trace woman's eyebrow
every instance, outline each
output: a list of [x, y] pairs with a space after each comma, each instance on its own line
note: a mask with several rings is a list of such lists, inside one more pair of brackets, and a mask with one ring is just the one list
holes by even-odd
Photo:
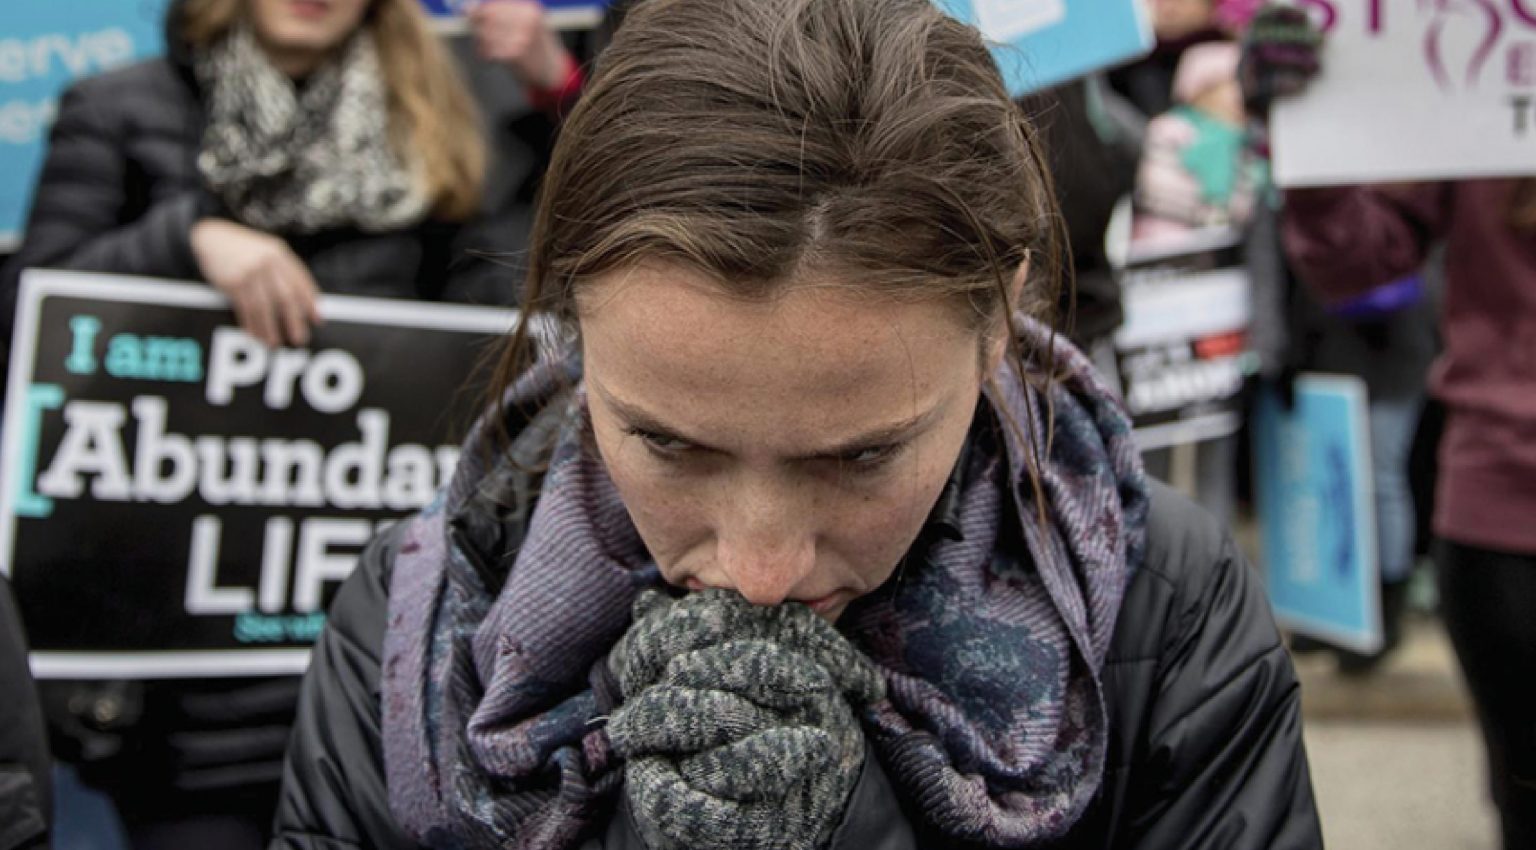
[[[935, 420], [942, 404], [926, 412], [893, 424], [886, 425], [842, 441], [832, 446], [799, 454], [787, 459], [791, 462], [813, 461], [840, 458], [866, 450], [904, 441], [920, 434]], [[666, 438], [679, 440], [701, 450], [729, 454], [725, 449], [718, 448], [703, 440], [689, 436], [685, 430], [664, 423], [646, 412], [608, 397], [617, 414], [632, 427]]]
[[865, 450], [902, 442], [920, 434], [937, 421], [945, 406], [946, 399], [941, 399], [927, 410], [897, 422], [882, 426], [843, 441], [825, 449], [816, 451], [798, 459], [806, 460], [843, 457]]
[[620, 418], [633, 428], [671, 439], [679, 440], [708, 451], [724, 451], [687, 434], [687, 429], [676, 427], [663, 422], [660, 417], [649, 412], [634, 404], [621, 400], [589, 378], [588, 383], [598, 393]]
[[[789, 459], [794, 462], [842, 457], [870, 448], [881, 447], [915, 437], [932, 425], [943, 412], [947, 398], [942, 398], [926, 410], [898, 421], [877, 427], [827, 447], [806, 452]], [[689, 435], [687, 429], [668, 424], [658, 416], [632, 403], [621, 400], [596, 383], [588, 381], [619, 417], [631, 427], [671, 439], [679, 440], [706, 451], [729, 453], [705, 440]]]

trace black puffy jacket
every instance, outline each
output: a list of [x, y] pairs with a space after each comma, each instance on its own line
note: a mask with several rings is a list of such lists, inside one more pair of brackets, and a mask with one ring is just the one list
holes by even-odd
[[52, 821], [51, 764], [38, 699], [27, 664], [27, 647], [20, 619], [7, 582], [0, 576], [0, 687], [6, 696], [0, 703], [0, 850], [31, 850], [48, 847], [48, 824]]
[[[1309, 850], [1322, 846], [1302, 737], [1298, 686], [1256, 574], [1213, 518], [1161, 485], [1153, 485], [1146, 564], [1137, 572], [1124, 601], [1103, 674], [1111, 728], [1106, 773], [1100, 794], [1058, 850], [1200, 848], [1215, 850]], [[394, 535], [386, 533], [367, 548], [358, 569], [341, 587], [307, 673], [285, 771], [273, 848], [402, 850], [416, 846], [401, 834], [390, 813], [380, 738], [380, 660], [387, 618]], [[835, 850], [899, 850], [936, 845], [915, 837], [875, 760], [869, 758], [834, 844]], [[538, 487], [535, 475], [513, 476], [513, 498], [483, 495], [452, 520], [462, 544], [485, 555], [480, 564], [510, 564]], [[641, 850], [635, 834], [616, 818], [605, 837], [589, 841], [588, 850]]]
[[1058, 299], [1058, 317], [1074, 344], [1091, 353], [1096, 343], [1107, 340], [1123, 322], [1120, 282], [1105, 248], [1105, 235], [1117, 204], [1133, 190], [1145, 121], [1098, 77], [1088, 77], [1033, 96], [1021, 102], [1045, 138], [1051, 175], [1066, 231], [1073, 274], [1071, 286], [1063, 286]]

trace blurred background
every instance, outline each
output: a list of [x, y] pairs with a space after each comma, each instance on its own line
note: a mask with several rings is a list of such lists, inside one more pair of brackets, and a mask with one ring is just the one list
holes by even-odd
[[[1536, 57], [1518, 7], [1313, 0], [1294, 8], [1241, 0], [949, 0], [939, 3], [992, 38], [1006, 81], [1047, 139], [1075, 271], [1058, 320], [1126, 399], [1149, 469], [1224, 519], [1266, 580], [1300, 675], [1313, 780], [1327, 843], [1344, 848], [1491, 850], [1502, 845], [1479, 715], [1448, 631], [1443, 563], [1501, 555], [1529, 565], [1536, 517], [1536, 469], [1523, 442], [1533, 431], [1536, 293], [1529, 225], [1476, 213], [1485, 196], [1531, 216]], [[117, 525], [98, 543], [68, 522], [68, 485], [43, 462], [68, 436], [44, 383], [90, 394], [92, 362], [45, 380], [40, 352], [77, 356], [124, 327], [193, 337], [197, 299], [115, 308], [50, 314], [22, 272], [55, 268], [207, 282], [232, 299], [239, 324], [260, 341], [304, 343], [320, 293], [457, 305], [432, 326], [465, 339], [354, 330], [358, 374], [475, 372], [467, 343], [511, 321], [540, 173], [590, 64], [623, 18], [621, 3], [523, 0], [74, 0], [0, 8], [0, 262], [8, 352], [1, 552], [19, 610], [3, 610], [13, 643], [29, 642], [43, 709], [9, 728], [50, 742], [58, 849], [261, 845], [297, 679], [328, 598], [372, 527], [426, 503], [471, 403], [457, 387], [369, 388], [362, 406], [427, 409], [432, 416], [394, 415], [389, 466], [421, 456], [423, 488], [308, 512], [298, 483], [282, 482], [263, 504], [234, 508], [188, 488], [136, 513], [81, 503]], [[1531, 672], [1529, 626], [1510, 643], [1476, 633], [1483, 590], [1451, 587], [1462, 650]], [[438, 177], [436, 198], [413, 197], [372, 124], [382, 109], [408, 120], [412, 145]], [[355, 393], [339, 417], [273, 418], [268, 436], [370, 447]], [[180, 434], [222, 434], [218, 450], [238, 454], [234, 418], [266, 415], [237, 405], [175, 419]], [[176, 352], [145, 347], [105, 363], [114, 376], [175, 382]], [[318, 360], [291, 366], [289, 394], [341, 392], [351, 367]], [[293, 24], [297, 47], [250, 73], [250, 28]], [[164, 572], [137, 591], [63, 571], [85, 561]], [[261, 551], [299, 536], [293, 592]], [[305, 38], [340, 46], [342, 72], [306, 61]], [[1503, 275], [1525, 295], [1465, 296], [1478, 276]], [[1481, 668], [1494, 701], [1521, 687], [1498, 665]], [[1509, 369], [1469, 369], [1446, 353], [1458, 346]], [[383, 21], [404, 15], [425, 22], [429, 43]], [[306, 175], [298, 188], [263, 181], [268, 166]], [[267, 371], [231, 379], [230, 392], [255, 394]], [[376, 30], [377, 55], [362, 56], [351, 33]], [[358, 316], [359, 326], [415, 327], [407, 319]], [[433, 87], [457, 74], [468, 86], [461, 111], [452, 87]], [[91, 299], [60, 277], [47, 292]], [[1481, 310], [1514, 318], [1478, 325], [1465, 318]], [[1506, 740], [1536, 741], [1531, 717]], [[213, 217], [242, 221], [222, 230], [202, 226]], [[228, 366], [266, 357], [242, 348]], [[304, 161], [271, 165], [270, 149]], [[1447, 556], [1438, 540], [1469, 544]]]

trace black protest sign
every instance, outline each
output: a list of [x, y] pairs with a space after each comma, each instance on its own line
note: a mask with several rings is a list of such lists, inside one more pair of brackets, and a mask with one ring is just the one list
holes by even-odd
[[1124, 270], [1122, 292], [1125, 322], [1115, 335], [1116, 360], [1126, 407], [1132, 416], [1138, 442], [1145, 450], [1198, 442], [1233, 434], [1241, 425], [1239, 398], [1245, 378], [1253, 369], [1253, 358], [1248, 352], [1248, 333], [1252, 315], [1251, 285], [1246, 270], [1234, 264], [1238, 259], [1228, 247], [1222, 245], [1173, 255], [1143, 257]]
[[28, 272], [18, 313], [5, 418], [4, 492], [0, 499], [0, 555], [23, 611], [39, 676], [170, 676], [301, 671], [324, 620], [324, 605], [379, 528], [427, 504], [449, 480], [477, 400], [476, 370], [486, 345], [512, 325], [510, 311], [339, 297], [322, 298], [324, 321], [305, 348], [268, 349], [238, 329], [223, 300], [206, 287], [98, 275]]

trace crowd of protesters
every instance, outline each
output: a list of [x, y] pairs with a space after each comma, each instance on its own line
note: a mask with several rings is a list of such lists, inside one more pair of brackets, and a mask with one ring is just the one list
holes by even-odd
[[[1303, 12], [1241, 0], [1152, 0], [1156, 47], [1149, 56], [1009, 103], [977, 37], [920, 0], [637, 0], [591, 32], [557, 34], [533, 0], [484, 0], [467, 13], [469, 37], [446, 45], [413, 0], [175, 0], [167, 14], [165, 56], [75, 83], [62, 97], [22, 243], [0, 272], [7, 342], [22, 269], [51, 268], [203, 281], [228, 297], [241, 328], [270, 346], [307, 343], [324, 293], [520, 306], [569, 324], [581, 351], [558, 364], [538, 359], [522, 325], [503, 355], [498, 395], [443, 502], [377, 539], [336, 598], [307, 677], [25, 682], [25, 634], [7, 593], [0, 600], [0, 674], [17, 683], [0, 738], [0, 849], [49, 846], [53, 812], [104, 794], [95, 839], [136, 847], [693, 846], [1320, 847], [1293, 673], [1254, 574], [1224, 535], [1240, 493], [1241, 434], [1201, 443], [1200, 510], [1149, 478], [1167, 459], [1139, 453], [1112, 396], [1124, 250], [1170, 250], [1214, 228], [1234, 234], [1253, 290], [1254, 384], [1283, 396], [1300, 370], [1356, 374], [1367, 384], [1384, 648], [1369, 655], [1294, 640], [1292, 649], [1335, 651], [1344, 670], [1369, 676], [1399, 643], [1414, 569], [1432, 563], [1448, 630], [1479, 713], [1506, 850], [1536, 846], [1536, 531], [1536, 350], [1536, 180], [1510, 179], [1283, 191], [1271, 183], [1266, 115], [1277, 98], [1306, 98], [1323, 36]], [[897, 369], [932, 411], [878, 442], [836, 441], [892, 417], [878, 327], [921, 328], [931, 363]], [[911, 493], [881, 483], [885, 463], [907, 464]], [[772, 344], [813, 348], [821, 360], [776, 355]], [[1011, 476], [1014, 496], [999, 503], [991, 475]], [[944, 281], [943, 297], [914, 297], [928, 277]], [[537, 607], [552, 598], [584, 613], [554, 616]], [[454, 526], [453, 552], [423, 541]], [[975, 311], [957, 334], [947, 303]], [[501, 566], [464, 576], [464, 562]]]

